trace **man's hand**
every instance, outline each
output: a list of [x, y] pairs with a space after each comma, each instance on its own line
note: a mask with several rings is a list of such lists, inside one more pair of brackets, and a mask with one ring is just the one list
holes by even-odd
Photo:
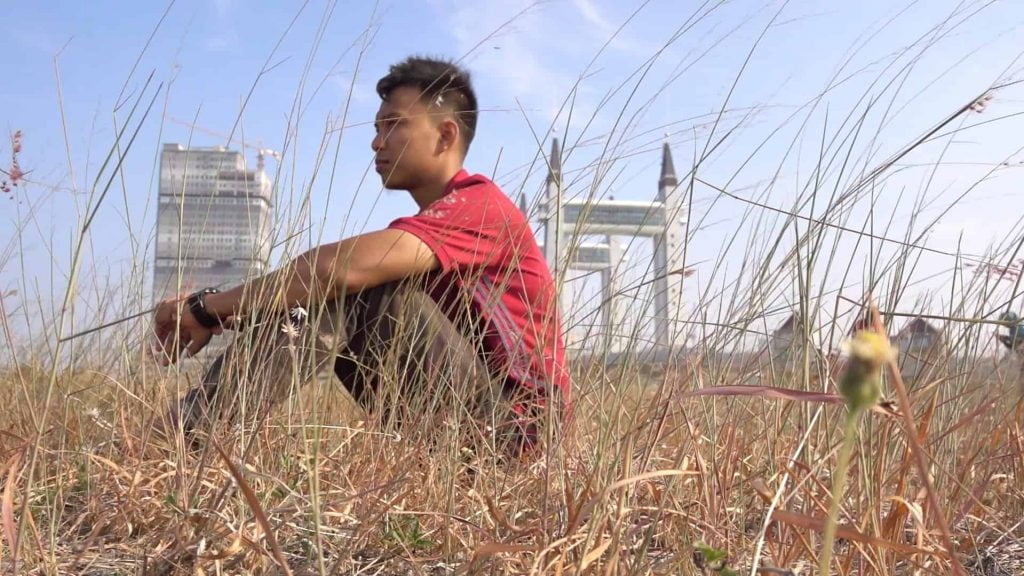
[[212, 329], [208, 329], [199, 324], [193, 314], [189, 311], [182, 298], [173, 298], [161, 302], [156, 309], [154, 320], [155, 325], [154, 329], [157, 341], [161, 364], [167, 366], [179, 360], [184, 352], [185, 357], [192, 356], [196, 354], [207, 345], [214, 335], [223, 334], [223, 327], [219, 326]]

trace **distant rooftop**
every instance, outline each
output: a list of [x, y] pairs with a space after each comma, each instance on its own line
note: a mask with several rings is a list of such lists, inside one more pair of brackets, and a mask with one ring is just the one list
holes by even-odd
[[227, 152], [232, 151], [223, 146], [209, 146], [205, 147], [197, 146], [192, 146], [187, 148], [177, 143], [165, 143], [162, 148], [166, 151], [183, 151], [187, 150], [200, 151], [206, 151]]

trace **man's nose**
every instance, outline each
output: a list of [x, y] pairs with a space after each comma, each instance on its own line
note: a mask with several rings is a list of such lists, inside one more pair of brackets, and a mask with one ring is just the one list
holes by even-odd
[[379, 152], [384, 146], [384, 135], [381, 133], [377, 133], [374, 137], [371, 142], [371, 147], [374, 152]]

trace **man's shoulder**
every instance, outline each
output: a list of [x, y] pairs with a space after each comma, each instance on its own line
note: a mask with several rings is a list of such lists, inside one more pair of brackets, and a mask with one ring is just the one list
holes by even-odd
[[505, 193], [499, 185], [486, 176], [481, 174], [470, 174], [456, 187], [456, 191], [462, 196], [479, 200], [485, 201], [487, 205], [493, 205], [500, 206], [504, 211], [513, 210], [518, 212], [518, 208]]
[[500, 187], [488, 177], [482, 174], [476, 173], [470, 173], [456, 185], [456, 190], [463, 191], [470, 191], [482, 193], [496, 193], [504, 195]]
[[465, 227], [476, 228], [481, 226], [516, 223], [525, 218], [518, 209], [507, 197], [498, 185], [484, 175], [466, 173], [451, 185], [448, 193], [417, 214], [415, 218], [423, 218], [444, 222], [447, 227], [452, 228]]

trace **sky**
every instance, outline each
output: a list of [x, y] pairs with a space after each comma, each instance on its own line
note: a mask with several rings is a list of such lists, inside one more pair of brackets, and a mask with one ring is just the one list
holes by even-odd
[[[995, 91], [982, 111], [965, 113], [894, 166], [840, 216], [825, 211], [834, 189], [842, 190], [995, 85], [1019, 79], [1024, 5], [1016, 1], [839, 2], [806, 0], [724, 2], [553, 0], [278, 2], [229, 0], [124, 3], [104, 1], [21, 3], [6, 7], [0, 54], [7, 79], [0, 95], [0, 124], [7, 133], [23, 132], [18, 161], [26, 180], [0, 198], [0, 287], [6, 314], [22, 340], [54, 331], [44, 320], [59, 316], [84, 222], [89, 221], [77, 268], [70, 331], [147, 306], [160, 146], [167, 141], [204, 146], [245, 143], [251, 162], [258, 145], [285, 152], [281, 163], [268, 163], [277, 184], [280, 229], [305, 232], [274, 255], [277, 262], [310, 246], [379, 227], [416, 209], [406, 194], [382, 191], [372, 168], [372, 119], [379, 103], [373, 86], [389, 65], [413, 53], [453, 57], [472, 71], [482, 112], [467, 168], [493, 177], [514, 200], [523, 192], [533, 207], [544, 182], [546, 153], [554, 136], [566, 144], [567, 194], [647, 201], [656, 194], [662, 142], [670, 142], [681, 178], [696, 164], [687, 259], [697, 272], [686, 284], [687, 313], [722, 320], [759, 312], [764, 331], [782, 322], [798, 298], [800, 279], [792, 267], [775, 270], [769, 305], [756, 301], [751, 272], [764, 260], [776, 266], [809, 222], [799, 219], [794, 229], [777, 210], [798, 212], [804, 219], [828, 217], [858, 230], [870, 219], [875, 234], [917, 243], [912, 269], [885, 269], [881, 293], [910, 280], [900, 304], [942, 310], [955, 300], [972, 272], [943, 251], [978, 256], [1020, 239], [1019, 169], [1022, 91], [1013, 85]], [[831, 309], [837, 292], [859, 297], [866, 277], [901, 247], [894, 243], [871, 245], [855, 234], [832, 229], [825, 247], [841, 264], [816, 263], [815, 282]], [[568, 282], [564, 302], [570, 324], [593, 316], [594, 277]], [[630, 244], [630, 277], [640, 283], [651, 259], [647, 244]], [[104, 162], [110, 152], [134, 138], [122, 161]], [[0, 169], [7, 164], [12, 145], [0, 136]], [[818, 190], [813, 203], [796, 203], [810, 184]]]

